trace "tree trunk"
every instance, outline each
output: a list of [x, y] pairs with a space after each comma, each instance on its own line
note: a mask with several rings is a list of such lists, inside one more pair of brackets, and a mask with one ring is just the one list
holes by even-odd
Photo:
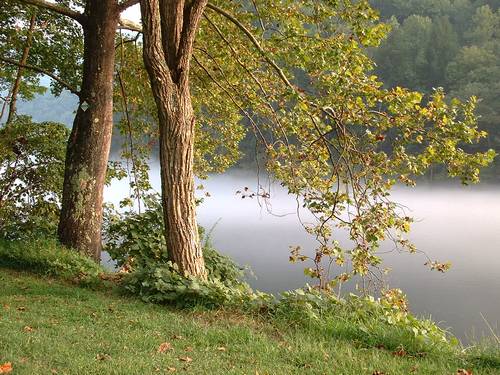
[[120, 14], [115, 0], [88, 0], [85, 11], [85, 19], [82, 23], [85, 43], [82, 80], [80, 100], [67, 148], [62, 204], [58, 233], [60, 241], [66, 246], [77, 249], [96, 260], [100, 260], [103, 192], [113, 125], [113, 79], [115, 55], [115, 33]]
[[195, 119], [191, 103], [191, 99], [188, 88], [172, 88], [167, 102], [158, 107], [160, 114], [160, 155], [162, 190], [162, 200], [167, 242], [170, 259], [179, 266], [180, 271], [185, 274], [200, 276], [204, 276], [205, 272], [204, 260], [200, 244], [196, 219], [196, 209], [194, 191], [193, 156], [194, 150], [194, 129]]
[[30, 19], [30, 23], [29, 28], [27, 34], [26, 41], [17, 71], [17, 75], [13, 85], [10, 97], [9, 111], [6, 123], [6, 125], [10, 124], [13, 120], [17, 110], [17, 97], [19, 92], [22, 76], [23, 66], [26, 65], [29, 54], [32, 44], [32, 40], [34, 28], [35, 26], [36, 16], [37, 15], [33, 14]]
[[144, 60], [149, 76], [159, 115], [161, 180], [162, 184], [162, 201], [166, 235], [169, 257], [178, 267], [182, 274], [206, 278], [205, 264], [199, 239], [195, 208], [193, 160], [195, 132], [195, 120], [189, 87], [189, 65], [195, 33], [206, 1], [194, 0], [187, 4], [182, 0], [142, 0], [141, 5], [144, 33]]

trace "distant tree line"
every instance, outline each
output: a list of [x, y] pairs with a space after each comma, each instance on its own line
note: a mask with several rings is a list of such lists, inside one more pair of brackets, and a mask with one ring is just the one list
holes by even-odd
[[[392, 31], [379, 48], [373, 50], [372, 54], [377, 65], [376, 73], [387, 87], [402, 86], [430, 94], [434, 88], [443, 87], [450, 97], [465, 99], [472, 96], [477, 96], [479, 100], [477, 107], [480, 128], [487, 131], [490, 135], [477, 147], [500, 149], [500, 0], [486, 0], [371, 0], [372, 5], [380, 11], [382, 20], [392, 25]], [[500, 165], [498, 160], [488, 174], [489, 178], [500, 178]]]

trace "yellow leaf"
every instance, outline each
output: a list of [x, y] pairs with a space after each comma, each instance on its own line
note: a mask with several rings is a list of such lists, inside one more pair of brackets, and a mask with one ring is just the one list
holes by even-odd
[[13, 369], [11, 362], [7, 362], [5, 363], [0, 365], [0, 374], [3, 374], [10, 373]]
[[161, 343], [157, 350], [157, 353], [164, 353], [169, 350], [171, 350], [173, 349], [172, 345], [168, 342]]

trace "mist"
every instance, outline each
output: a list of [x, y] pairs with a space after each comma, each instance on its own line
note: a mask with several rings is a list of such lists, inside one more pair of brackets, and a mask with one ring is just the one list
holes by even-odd
[[[411, 311], [421, 317], [432, 317], [441, 327], [450, 329], [452, 333], [465, 342], [490, 334], [488, 324], [497, 331], [500, 323], [500, 201], [500, 185], [465, 187], [455, 181], [447, 185], [424, 185], [414, 188], [396, 187], [391, 198], [404, 206], [407, 214], [415, 219], [409, 237], [423, 254], [400, 253], [396, 251], [388, 252], [394, 246], [386, 242], [382, 247], [384, 266], [393, 269], [386, 278], [392, 288], [400, 288], [408, 295]], [[266, 178], [247, 171], [235, 171], [222, 175], [212, 176], [207, 180], [197, 182], [205, 187], [196, 194], [204, 200], [198, 208], [198, 221], [210, 234], [210, 239], [216, 249], [252, 271], [248, 273], [248, 282], [258, 290], [275, 293], [299, 288], [312, 281], [303, 275], [304, 264], [291, 264], [288, 260], [290, 252], [289, 246], [299, 246], [311, 254], [317, 244], [314, 238], [305, 232], [300, 222], [311, 222], [311, 217], [304, 211], [297, 212], [298, 204], [296, 198], [290, 195], [277, 183], [273, 183]], [[122, 180], [114, 183], [105, 190], [105, 199], [116, 204], [129, 193], [128, 181]], [[426, 256], [433, 260], [452, 263], [452, 268], [444, 274], [429, 269], [423, 264], [428, 260]], [[237, 191], [243, 191], [246, 186], [252, 192], [262, 189], [270, 193], [270, 199], [254, 198], [243, 198]], [[155, 166], [151, 172], [152, 186], [160, 192], [159, 170]], [[337, 232], [337, 240], [347, 243], [347, 233]], [[346, 291], [355, 291], [357, 286], [353, 283], [346, 286]]]

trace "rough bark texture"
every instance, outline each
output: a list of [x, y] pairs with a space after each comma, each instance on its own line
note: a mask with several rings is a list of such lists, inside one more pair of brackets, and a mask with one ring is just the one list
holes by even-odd
[[169, 256], [183, 274], [206, 278], [206, 273], [203, 255], [199, 240], [195, 209], [193, 161], [195, 118], [193, 111], [189, 86], [189, 66], [194, 38], [206, 1], [194, 0], [187, 3], [182, 0], [141, 0], [141, 6], [144, 34], [144, 60], [150, 79], [159, 115], [160, 141], [160, 153], [163, 211]]
[[9, 111], [8, 116], [6, 123], [8, 126], [13, 120], [17, 110], [17, 99], [20, 88], [22, 77], [23, 69], [23, 65], [26, 65], [29, 54], [32, 44], [33, 33], [35, 25], [36, 17], [35, 13], [30, 18], [29, 28], [27, 34], [26, 41], [21, 58], [19, 62], [16, 78], [13, 85], [10, 97]]
[[79, 250], [96, 260], [100, 260], [103, 192], [113, 125], [113, 79], [115, 55], [114, 40], [119, 18], [119, 10], [115, 0], [88, 0], [82, 22], [85, 43], [82, 81], [79, 105], [68, 144], [67, 151], [61, 215], [58, 230], [60, 241], [65, 245]]

